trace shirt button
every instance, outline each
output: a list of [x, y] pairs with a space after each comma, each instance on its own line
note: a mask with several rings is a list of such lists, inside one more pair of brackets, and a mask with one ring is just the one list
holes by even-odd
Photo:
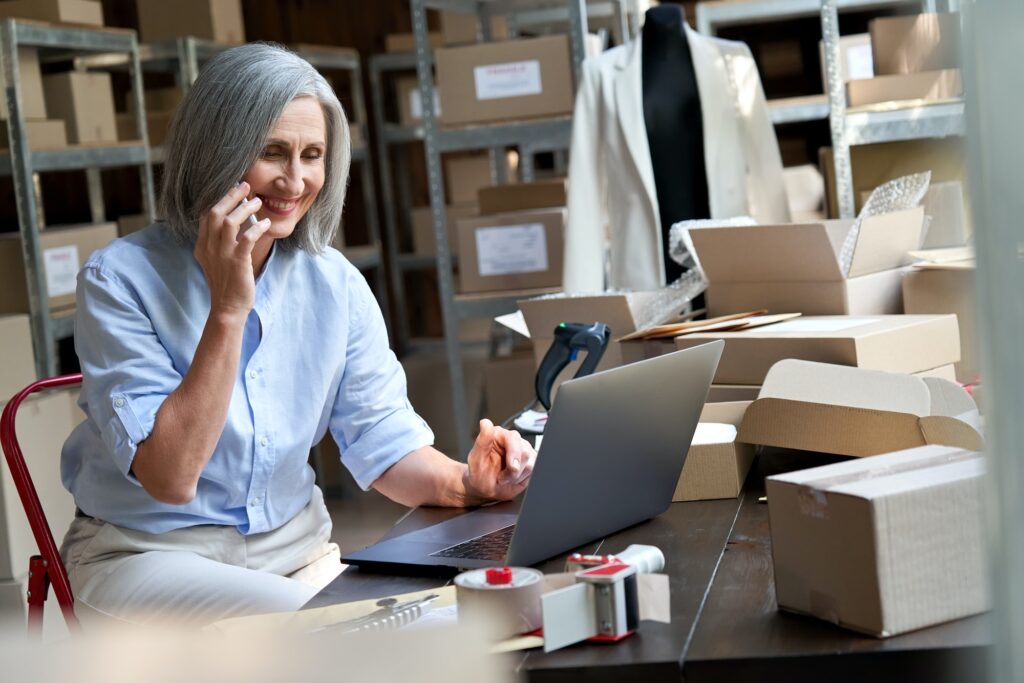
[[124, 399], [120, 398], [119, 398], [114, 401], [114, 403], [115, 407], [119, 408], [124, 407], [125, 403]]
[[258, 375], [257, 371], [254, 369], [249, 371], [249, 376], [251, 379], [255, 379], [259, 376]]
[[261, 437], [260, 442], [259, 442], [261, 446], [266, 447], [269, 443], [269, 441], [267, 437]]

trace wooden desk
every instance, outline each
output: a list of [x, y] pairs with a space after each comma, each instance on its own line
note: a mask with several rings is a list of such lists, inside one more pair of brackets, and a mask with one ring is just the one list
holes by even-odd
[[[983, 679], [988, 638], [988, 617], [975, 617], [885, 640], [858, 635], [812, 618], [778, 612], [775, 603], [766, 505], [756, 502], [763, 493], [763, 476], [795, 467], [793, 455], [762, 457], [748, 480], [748, 490], [741, 499], [673, 504], [664, 515], [577, 550], [581, 552], [616, 552], [635, 542], [656, 545], [665, 553], [671, 589], [671, 624], [642, 622], [637, 634], [617, 644], [585, 643], [550, 654], [534, 651], [508, 656], [510, 668], [522, 672], [531, 681], [681, 681], [735, 681], [838, 682], [973, 681]], [[348, 569], [306, 606], [315, 607], [446, 585], [447, 580], [427, 577], [394, 577]], [[405, 518], [389, 535], [397, 534], [450, 517], [457, 511], [424, 508]], [[537, 566], [544, 572], [561, 571], [562, 558]]]

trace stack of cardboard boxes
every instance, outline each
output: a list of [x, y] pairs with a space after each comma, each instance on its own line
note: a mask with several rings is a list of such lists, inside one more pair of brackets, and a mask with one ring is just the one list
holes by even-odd
[[[49, 118], [37, 48], [31, 47], [19, 47], [18, 55], [19, 78], [21, 86], [21, 103], [27, 140], [30, 149], [50, 149], [66, 147], [68, 142], [63, 121], [57, 118]], [[5, 149], [10, 147], [7, 122], [9, 115], [7, 98], [3, 97], [0, 104], [0, 148]], [[0, 74], [0, 83], [4, 75]]]
[[240, 0], [182, 0], [172, 3], [155, 0], [137, 0], [140, 40], [145, 43], [153, 43], [175, 39], [181, 36], [189, 36], [210, 41], [228, 44], [238, 44], [246, 42], [242, 10]]

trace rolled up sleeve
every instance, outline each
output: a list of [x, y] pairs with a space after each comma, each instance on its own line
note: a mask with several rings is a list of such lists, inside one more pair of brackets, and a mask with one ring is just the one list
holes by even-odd
[[119, 470], [131, 481], [137, 484], [131, 468], [137, 447], [152, 433], [158, 411], [166, 397], [180, 384], [182, 378], [154, 332], [152, 322], [130, 288], [115, 276], [96, 267], [87, 266], [79, 273], [75, 333], [75, 345], [84, 377], [82, 389], [88, 415], [99, 432]]
[[338, 445], [342, 461], [362, 489], [366, 490], [393, 464], [412, 451], [434, 443], [434, 435], [423, 419], [415, 412], [408, 399], [404, 370], [389, 347], [386, 329], [381, 312], [364, 279], [360, 275], [354, 279], [348, 345], [342, 377], [331, 414], [330, 429]]

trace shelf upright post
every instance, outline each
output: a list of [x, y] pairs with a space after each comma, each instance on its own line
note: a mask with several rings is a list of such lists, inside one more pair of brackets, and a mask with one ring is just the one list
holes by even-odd
[[433, 105], [435, 95], [431, 59], [427, 35], [427, 24], [425, 0], [410, 0], [413, 29], [415, 40], [416, 64], [422, 108], [422, 123], [424, 131], [424, 145], [429, 183], [429, 193], [436, 248], [436, 266], [446, 351], [451, 385], [457, 452], [454, 457], [467, 458], [471, 444], [469, 426], [466, 414], [466, 400], [457, 313], [455, 308], [451, 253], [448, 238], [447, 219], [445, 209], [445, 191], [441, 165], [439, 132]]
[[37, 207], [30, 150], [24, 125], [23, 100], [19, 65], [17, 25], [15, 19], [4, 19], [0, 25], [0, 51], [2, 55], [8, 110], [7, 126], [10, 149], [12, 178], [14, 187], [23, 259], [25, 266], [31, 326], [37, 378], [42, 378], [56, 375], [56, 352], [48, 301], [48, 294], [39, 239]]
[[829, 105], [829, 116], [833, 153], [833, 159], [836, 183], [836, 193], [840, 218], [853, 218], [855, 214], [855, 207], [849, 142], [846, 135], [846, 95], [840, 67], [839, 40], [839, 30], [837, 0], [822, 0], [821, 15]]
[[582, 65], [586, 55], [586, 42], [588, 31], [587, 0], [568, 0], [569, 30], [573, 76], [573, 92], [578, 87], [582, 76]]
[[135, 115], [136, 132], [141, 141], [146, 154], [146, 161], [139, 169], [141, 185], [143, 192], [143, 211], [150, 223], [156, 221], [156, 197], [152, 165], [151, 150], [149, 140], [144, 98], [144, 89], [141, 62], [139, 55], [137, 36], [133, 35], [131, 39], [131, 52], [129, 56], [128, 68], [131, 85], [131, 94]]

